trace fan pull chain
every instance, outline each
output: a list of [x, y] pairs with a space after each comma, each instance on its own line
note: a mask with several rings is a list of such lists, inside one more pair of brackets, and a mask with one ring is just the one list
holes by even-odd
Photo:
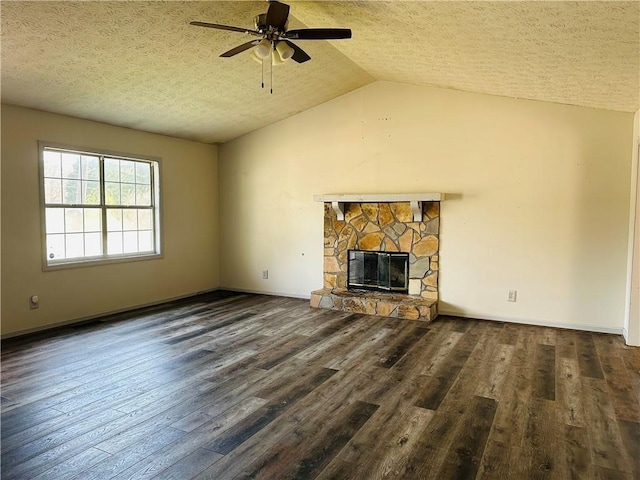
[[264, 59], [261, 59], [261, 86], [264, 90], [265, 85], [264, 82]]
[[[270, 94], [273, 94], [273, 60], [271, 55], [270, 58]], [[273, 56], [273, 53], [272, 54]]]

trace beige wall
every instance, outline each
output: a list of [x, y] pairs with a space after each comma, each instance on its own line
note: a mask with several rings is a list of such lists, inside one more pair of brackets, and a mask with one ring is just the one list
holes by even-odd
[[[1, 276], [2, 335], [6, 335], [156, 302], [218, 287], [217, 147], [78, 119], [9, 106], [2, 106], [1, 116], [2, 152]], [[41, 244], [37, 140], [54, 142], [126, 153], [161, 157], [161, 185], [164, 243], [164, 259], [152, 260], [43, 272], [41, 264]], [[40, 309], [29, 310], [28, 297], [34, 294], [40, 295]]]
[[[310, 110], [220, 146], [221, 285], [233, 289], [303, 296], [322, 286], [322, 203], [313, 203], [312, 194], [445, 192], [449, 198], [442, 203], [440, 311], [478, 317], [622, 332], [624, 318], [631, 160], [628, 147], [632, 140], [633, 114], [497, 97], [384, 82], [377, 82]], [[509, 289], [518, 290], [517, 303], [506, 302]], [[263, 280], [260, 273], [268, 268], [269, 280]]]
[[628, 256], [628, 267], [627, 292], [625, 318], [625, 336], [628, 344], [640, 347], [640, 222], [638, 218], [640, 211], [640, 197], [638, 190], [640, 186], [639, 154], [640, 144], [640, 109], [635, 113], [634, 120], [632, 151], [631, 198], [630, 204]]

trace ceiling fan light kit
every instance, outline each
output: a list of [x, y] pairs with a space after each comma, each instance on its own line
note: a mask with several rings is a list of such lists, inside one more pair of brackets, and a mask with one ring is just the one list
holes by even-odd
[[254, 20], [255, 24], [255, 30], [239, 27], [196, 21], [189, 22], [191, 25], [243, 33], [260, 37], [261, 40], [256, 39], [237, 46], [219, 56], [224, 57], [231, 57], [248, 50], [252, 49], [252, 58], [262, 63], [267, 58], [271, 55], [271, 65], [278, 65], [292, 58], [297, 63], [303, 63], [311, 59], [307, 53], [290, 40], [323, 40], [350, 39], [352, 34], [350, 29], [342, 28], [310, 28], [287, 30], [290, 6], [274, 0], [269, 2], [269, 6], [267, 12], [256, 16]]
[[295, 50], [286, 43], [282, 41], [280, 41], [276, 43], [276, 48], [277, 52], [282, 60], [286, 61], [293, 57], [294, 51]]
[[264, 39], [261, 41], [255, 46], [254, 51], [257, 57], [261, 59], [263, 59], [269, 56], [271, 52], [271, 46], [270, 42], [266, 39]]

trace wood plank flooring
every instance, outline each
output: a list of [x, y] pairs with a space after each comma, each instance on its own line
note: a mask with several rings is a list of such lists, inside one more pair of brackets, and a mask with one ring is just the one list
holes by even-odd
[[87, 480], [92, 479], [367, 479], [640, 479], [640, 349], [627, 347], [619, 336], [447, 317], [442, 316], [431, 324], [308, 308], [307, 300], [223, 292], [216, 292], [187, 300], [104, 318], [96, 322], [3, 341], [2, 349], [1, 479]]

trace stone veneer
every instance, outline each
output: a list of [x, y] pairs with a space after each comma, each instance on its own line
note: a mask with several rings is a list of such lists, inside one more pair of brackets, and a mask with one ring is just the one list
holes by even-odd
[[[440, 202], [422, 202], [422, 221], [415, 221], [409, 201], [406, 202], [350, 203], [344, 205], [344, 221], [339, 221], [330, 203], [324, 202], [324, 289], [311, 292], [311, 306], [384, 316], [432, 321], [437, 315], [439, 256], [439, 224]], [[354, 292], [346, 290], [347, 278], [347, 251], [351, 249], [374, 251], [409, 252], [409, 294], [373, 292]]]

